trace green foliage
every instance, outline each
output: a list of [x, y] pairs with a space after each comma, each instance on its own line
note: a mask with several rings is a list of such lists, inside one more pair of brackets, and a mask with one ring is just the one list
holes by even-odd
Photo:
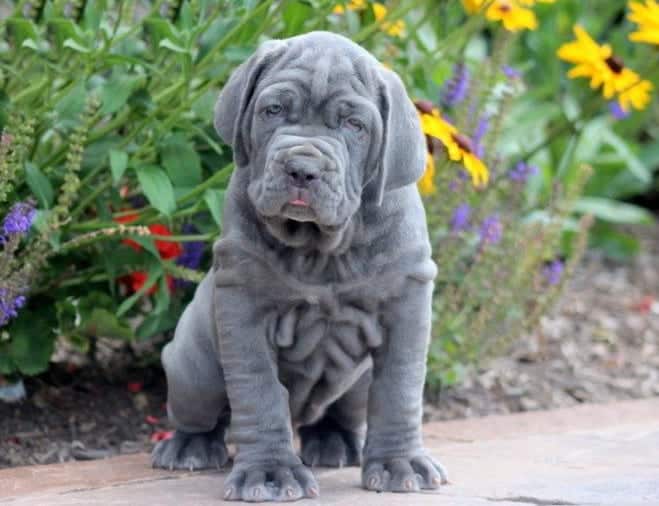
[[[232, 70], [264, 40], [320, 29], [342, 33], [364, 46], [401, 75], [412, 98], [436, 101], [456, 62], [466, 62], [473, 74], [473, 111], [464, 104], [451, 111], [460, 129], [471, 136], [482, 111], [494, 112], [484, 155], [495, 176], [489, 190], [481, 193], [463, 184], [462, 193], [445, 191], [459, 171], [436, 150], [438, 195], [427, 198], [429, 223], [440, 266], [429, 379], [432, 383], [457, 381], [464, 370], [532, 326], [552, 302], [583, 247], [584, 230], [572, 212], [594, 214], [599, 220], [593, 228], [594, 243], [617, 257], [635, 253], [639, 246], [612, 225], [616, 223], [644, 223], [652, 220], [646, 211], [620, 200], [648, 190], [656, 182], [659, 163], [655, 104], [623, 121], [614, 121], [586, 85], [565, 79], [565, 68], [554, 55], [559, 45], [571, 38], [571, 25], [578, 20], [626, 51], [624, 59], [640, 71], [651, 66], [649, 52], [625, 40], [629, 25], [620, 19], [621, 3], [568, 0], [538, 8], [539, 28], [513, 39], [479, 16], [466, 16], [459, 1], [439, 2], [420, 0], [387, 2], [387, 21], [406, 20], [405, 35], [395, 37], [375, 18], [371, 3], [364, 9], [335, 14], [332, 0], [139, 2], [106, 0], [22, 2], [0, 24], [0, 128], [5, 133], [0, 148], [0, 217], [4, 217], [16, 201], [34, 200], [38, 215], [29, 235], [0, 250], [0, 288], [29, 295], [27, 305], [0, 330], [0, 374], [35, 374], [47, 368], [55, 339], [66, 339], [85, 353], [99, 335], [128, 341], [149, 339], [172, 328], [210, 261], [210, 244], [220, 231], [225, 188], [233, 168], [231, 151], [218, 140], [212, 125], [214, 99]], [[475, 223], [496, 212], [505, 226], [501, 246], [481, 249], [474, 231], [456, 237], [447, 227], [452, 211], [462, 201], [473, 206]], [[509, 166], [522, 159], [541, 168], [522, 189], [505, 181], [504, 159]], [[549, 288], [542, 284], [541, 264], [559, 255], [571, 257], [562, 283]], [[526, 76], [512, 93], [499, 71], [504, 62], [514, 63]], [[584, 162], [595, 168], [581, 198]], [[201, 263], [187, 261], [194, 249], [204, 249]]]

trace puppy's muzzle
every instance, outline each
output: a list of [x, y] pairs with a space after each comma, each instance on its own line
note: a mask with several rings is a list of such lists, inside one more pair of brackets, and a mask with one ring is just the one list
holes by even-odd
[[298, 188], [307, 188], [321, 175], [323, 171], [327, 170], [333, 162], [326, 157], [321, 151], [309, 142], [305, 142], [304, 144], [292, 147], [282, 152], [281, 155], [282, 169], [288, 177], [288, 181], [291, 186]]

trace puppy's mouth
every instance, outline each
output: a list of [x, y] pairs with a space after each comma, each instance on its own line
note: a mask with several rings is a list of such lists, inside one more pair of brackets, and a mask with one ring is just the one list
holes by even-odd
[[304, 203], [298, 203], [294, 200], [284, 205], [281, 214], [284, 217], [291, 220], [301, 222], [314, 222], [318, 220], [315, 212], [311, 206], [305, 201], [299, 201]]
[[302, 222], [316, 221], [317, 217], [315, 212], [310, 202], [310, 195], [308, 191], [303, 189], [292, 190], [292, 194], [282, 208], [281, 214], [286, 218], [292, 220]]

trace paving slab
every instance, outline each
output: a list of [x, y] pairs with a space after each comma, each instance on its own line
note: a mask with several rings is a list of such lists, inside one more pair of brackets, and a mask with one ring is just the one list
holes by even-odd
[[[359, 470], [355, 468], [316, 471], [321, 490], [321, 498], [296, 502], [300, 505], [373, 506], [595, 506], [659, 506], [659, 398], [647, 400], [583, 406], [559, 410], [427, 424], [424, 428], [426, 443], [432, 454], [441, 460], [448, 469], [451, 483], [437, 492], [410, 494], [377, 494], [359, 489]], [[148, 455], [138, 454], [96, 461], [16, 468], [0, 471], [0, 505], [23, 506], [105, 505], [207, 506], [222, 503], [221, 492], [225, 472], [172, 472], [150, 469]]]

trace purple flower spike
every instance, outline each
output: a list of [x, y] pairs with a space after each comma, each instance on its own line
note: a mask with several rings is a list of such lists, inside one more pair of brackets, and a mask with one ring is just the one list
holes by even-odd
[[[200, 241], [196, 241], [192, 242], [187, 242], [183, 243], [183, 251], [176, 261], [176, 264], [191, 269], [197, 269], [200, 265], [204, 251], [204, 242]], [[198, 229], [192, 224], [187, 223], [182, 226], [182, 232], [185, 234], [193, 234], [198, 233]], [[175, 285], [180, 288], [193, 285], [191, 282], [177, 278], [175, 281]]]
[[470, 78], [468, 69], [464, 63], [456, 63], [453, 68], [453, 75], [444, 85], [441, 92], [441, 101], [445, 106], [450, 107], [454, 106], [462, 102], [466, 98], [470, 85]]
[[509, 171], [508, 174], [509, 179], [515, 182], [521, 183], [525, 183], [528, 179], [530, 177], [538, 173], [539, 170], [537, 166], [527, 164], [526, 162], [521, 161], [516, 164], [514, 168]]
[[0, 327], [6, 325], [10, 319], [17, 317], [17, 311], [25, 305], [26, 301], [26, 297], [22, 295], [14, 296], [6, 289], [0, 288]]
[[619, 120], [623, 120], [627, 118], [630, 114], [629, 112], [624, 110], [618, 101], [611, 101], [608, 105], [610, 114], [612, 115], [614, 119]]
[[26, 234], [32, 225], [36, 215], [36, 211], [33, 205], [27, 202], [19, 202], [12, 207], [10, 211], [6, 216], [3, 223], [3, 232], [5, 236], [16, 235], [22, 235]]
[[509, 65], [503, 65], [501, 68], [502, 71], [507, 78], [511, 80], [520, 79], [522, 76], [521, 72], [513, 67]]
[[480, 235], [481, 245], [492, 244], [498, 243], [501, 239], [503, 230], [503, 226], [502, 224], [496, 215], [492, 215], [485, 218], [481, 224]]
[[478, 124], [474, 133], [472, 137], [472, 145], [474, 154], [479, 158], [483, 158], [484, 154], [484, 147], [483, 142], [484, 138], [487, 133], [489, 126], [489, 119], [487, 116], [483, 115], [479, 120]]
[[469, 224], [471, 212], [470, 206], [466, 203], [462, 203], [454, 209], [452, 216], [450, 220], [450, 225], [452, 232], [457, 233], [465, 230], [469, 228]]
[[543, 274], [545, 278], [549, 285], [556, 285], [560, 282], [562, 275], [564, 271], [564, 264], [563, 260], [559, 259], [555, 259], [546, 263], [543, 269]]

